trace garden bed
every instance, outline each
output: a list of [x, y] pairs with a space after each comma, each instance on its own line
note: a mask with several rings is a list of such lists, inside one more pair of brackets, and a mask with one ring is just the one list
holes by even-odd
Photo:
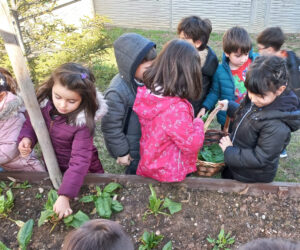
[[[230, 248], [234, 249], [242, 244], [259, 237], [279, 237], [297, 240], [300, 236], [300, 184], [284, 183], [262, 184], [244, 184], [233, 181], [199, 178], [188, 178], [184, 183], [170, 184], [163, 184], [147, 179], [135, 176], [125, 176], [103, 175], [102, 179], [96, 175], [90, 175], [86, 180], [87, 185], [82, 188], [79, 198], [90, 193], [95, 190], [95, 183], [107, 183], [114, 179], [122, 184], [123, 188], [118, 191], [118, 200], [123, 204], [124, 208], [122, 212], [114, 214], [111, 219], [120, 222], [126, 231], [132, 238], [137, 249], [139, 245], [139, 239], [145, 230], [163, 235], [164, 239], [157, 249], [161, 249], [164, 244], [171, 240], [173, 244], [173, 249], [213, 249], [206, 239], [209, 235], [213, 238], [217, 236], [221, 228], [235, 236], [235, 244]], [[33, 236], [28, 249], [60, 249], [61, 245], [66, 234], [72, 229], [60, 222], [50, 234], [52, 225], [47, 223], [38, 228], [37, 223], [47, 198], [47, 194], [51, 187], [49, 180], [38, 181], [42, 177], [37, 175], [31, 175], [32, 188], [24, 189], [12, 189], [15, 197], [15, 204], [9, 216], [10, 219], [26, 221], [32, 218], [34, 222]], [[149, 183], [153, 181], [153, 186], [159, 198], [167, 197], [182, 204], [182, 210], [170, 216], [160, 215], [156, 216], [150, 215], [143, 221], [143, 216], [149, 203], [148, 198], [150, 194]], [[18, 245], [16, 239], [19, 228], [15, 223], [6, 218], [0, 220], [0, 240], [12, 249], [17, 249]], [[95, 205], [91, 203], [82, 203], [74, 200], [71, 205], [74, 211], [82, 210], [91, 218], [99, 218], [97, 214], [91, 214]], [[6, 174], [0, 174], [0, 179], [4, 179]], [[43, 190], [42, 195], [37, 195], [41, 192], [40, 186]], [[105, 184], [98, 185], [103, 188]]]

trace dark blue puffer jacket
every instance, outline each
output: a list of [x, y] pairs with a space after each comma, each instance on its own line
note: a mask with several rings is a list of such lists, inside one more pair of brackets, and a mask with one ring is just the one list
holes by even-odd
[[[213, 77], [213, 82], [210, 91], [202, 105], [204, 107], [208, 110], [212, 110], [215, 106], [218, 100], [222, 100], [226, 99], [230, 101], [235, 101], [235, 89], [234, 80], [230, 68], [229, 64], [229, 60], [223, 52], [222, 63], [218, 67]], [[226, 111], [220, 111], [217, 115], [218, 122], [222, 125], [226, 124], [225, 123], [226, 117]], [[249, 57], [253, 62], [257, 55], [256, 53], [253, 53], [252, 48], [249, 53]]]

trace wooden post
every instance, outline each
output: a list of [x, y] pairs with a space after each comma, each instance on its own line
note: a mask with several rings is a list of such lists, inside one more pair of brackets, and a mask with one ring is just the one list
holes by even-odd
[[30, 117], [32, 125], [34, 129], [41, 147], [43, 154], [52, 183], [55, 188], [58, 189], [61, 183], [62, 176], [59, 168], [46, 125], [39, 107], [36, 97], [34, 89], [26, 63], [24, 56], [18, 42], [17, 36], [15, 34], [8, 6], [6, 0], [0, 0], [0, 33], [4, 41], [5, 47], [11, 62], [19, 86], [21, 91], [21, 94]]

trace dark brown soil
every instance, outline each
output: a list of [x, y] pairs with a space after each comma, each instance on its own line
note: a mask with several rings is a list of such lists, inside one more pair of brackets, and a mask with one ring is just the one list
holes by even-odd
[[[268, 194], [258, 197], [245, 195], [193, 190], [178, 184], [158, 184], [154, 186], [159, 198], [168, 197], [175, 201], [182, 203], [182, 211], [170, 216], [160, 215], [156, 217], [150, 214], [144, 222], [142, 217], [147, 208], [150, 191], [147, 184], [127, 184], [119, 193], [118, 199], [124, 206], [124, 211], [113, 215], [111, 219], [120, 222], [135, 243], [137, 249], [139, 244], [139, 239], [145, 230], [163, 234], [164, 239], [157, 249], [161, 249], [164, 244], [171, 239], [174, 249], [212, 249], [206, 239], [209, 235], [215, 238], [223, 225], [225, 232], [230, 232], [237, 239], [231, 249], [236, 249], [242, 244], [259, 237], [276, 237], [298, 240], [300, 239], [300, 198], [281, 198], [273, 194]], [[43, 206], [47, 199], [47, 194], [51, 187], [42, 183], [38, 185], [34, 184], [28, 189], [13, 189], [15, 200], [15, 205], [9, 217], [13, 219], [26, 221], [32, 218], [35, 222], [33, 235], [28, 249], [60, 249], [65, 235], [72, 229], [66, 227], [60, 222], [53, 231], [49, 233], [52, 226], [49, 222], [38, 228], [37, 223]], [[6, 217], [0, 220], [0, 240], [12, 249], [18, 249], [17, 237], [18, 227]], [[74, 211], [82, 210], [92, 218], [98, 218], [97, 214], [90, 214], [93, 209], [92, 203], [82, 204], [77, 201], [72, 201], [72, 207]], [[80, 197], [94, 190], [94, 186], [83, 187]], [[35, 195], [39, 193], [38, 187], [44, 188], [43, 198], [37, 199]]]

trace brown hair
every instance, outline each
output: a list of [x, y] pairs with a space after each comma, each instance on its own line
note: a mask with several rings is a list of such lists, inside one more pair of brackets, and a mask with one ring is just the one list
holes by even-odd
[[194, 100], [198, 99], [201, 94], [202, 88], [202, 80], [200, 58], [199, 54], [193, 46], [184, 40], [174, 39], [166, 44], [155, 60], [150, 68], [145, 71], [144, 76], [144, 82], [147, 88], [148, 88], [155, 94], [159, 94], [165, 96], [176, 96], [183, 98]]
[[52, 89], [56, 80], [63, 86], [71, 90], [76, 92], [80, 95], [82, 99], [81, 103], [78, 108], [74, 111], [66, 115], [68, 123], [75, 123], [76, 118], [79, 113], [83, 110], [85, 113], [86, 120], [86, 124], [92, 134], [96, 125], [94, 120], [95, 114], [99, 106], [97, 99], [95, 84], [95, 78], [91, 71], [79, 64], [75, 63], [67, 63], [60, 66], [51, 74], [50, 78], [43, 83], [37, 90], [37, 98], [40, 103], [47, 98], [52, 101]]
[[13, 93], [14, 94], [16, 94], [18, 90], [18, 86], [16, 81], [14, 79], [12, 75], [9, 71], [4, 68], [0, 67], [0, 81], [3, 83], [0, 86], [0, 92], [5, 91], [9, 91]]
[[259, 238], [261, 239], [256, 239], [251, 241], [244, 245], [239, 248], [239, 250], [295, 250], [300, 249], [300, 243], [298, 242], [282, 239], [273, 239]]
[[285, 36], [283, 32], [280, 27], [271, 27], [264, 30], [259, 34], [257, 38], [257, 43], [260, 44], [261, 44], [266, 47], [264, 48], [272, 47], [275, 51], [279, 51], [285, 40]]
[[85, 223], [79, 228], [70, 232], [66, 237], [63, 244], [62, 250], [111, 250], [134, 250], [134, 248], [131, 240], [124, 232], [121, 226], [117, 223], [112, 221], [101, 219], [95, 219], [89, 221]]
[[186, 37], [193, 40], [193, 42], [200, 40], [202, 45], [198, 48], [200, 51], [205, 49], [207, 45], [212, 29], [211, 21], [208, 19], [201, 19], [200, 17], [196, 16], [188, 16], [190, 17], [183, 18], [178, 25], [177, 30], [177, 34], [179, 35], [182, 31]]
[[239, 51], [239, 49], [242, 54], [246, 54], [250, 51], [252, 47], [252, 43], [250, 37], [248, 33], [244, 28], [236, 26], [226, 31], [223, 37], [223, 49], [225, 53], [229, 54], [233, 52], [237, 52]]

